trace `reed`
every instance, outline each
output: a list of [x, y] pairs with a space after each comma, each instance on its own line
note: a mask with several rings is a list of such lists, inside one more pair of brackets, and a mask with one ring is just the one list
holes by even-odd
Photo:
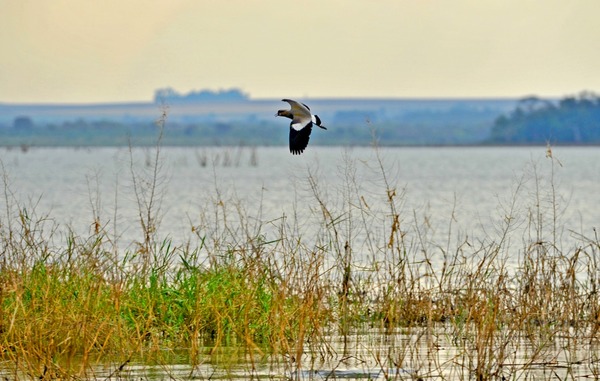
[[[558, 365], [568, 368], [587, 360], [586, 375], [599, 376], [597, 341], [600, 327], [599, 264], [600, 241], [597, 236], [571, 235], [567, 248], [562, 247], [561, 200], [554, 179], [558, 162], [549, 150], [548, 160], [515, 183], [513, 197], [501, 204], [496, 230], [477, 240], [455, 233], [451, 217], [444, 242], [434, 241], [432, 227], [417, 212], [404, 210], [404, 194], [376, 147], [367, 180], [356, 169], [358, 165], [347, 152], [331, 189], [317, 171], [306, 174], [304, 195], [315, 207], [308, 216], [295, 213], [270, 221], [262, 221], [261, 213], [217, 190], [192, 228], [201, 244], [179, 246], [155, 236], [160, 219], [160, 145], [156, 146], [148, 172], [131, 171], [142, 231], [138, 245], [122, 252], [116, 249], [110, 225], [95, 213], [89, 238], [64, 233], [49, 215], [37, 215], [34, 201], [26, 206], [17, 201], [3, 167], [5, 212], [0, 221], [0, 354], [3, 372], [13, 377], [48, 379], [79, 377], [96, 378], [98, 366], [113, 366], [112, 377], [124, 373], [131, 362], [168, 364], [183, 349], [192, 369], [208, 361], [226, 370], [242, 361], [250, 375], [266, 363], [300, 378], [300, 370], [373, 364], [390, 379], [441, 377], [452, 379], [520, 379], [542, 367]], [[409, 374], [393, 371], [410, 368]], [[339, 195], [330, 199], [328, 189]], [[441, 351], [450, 345], [451, 353]]]

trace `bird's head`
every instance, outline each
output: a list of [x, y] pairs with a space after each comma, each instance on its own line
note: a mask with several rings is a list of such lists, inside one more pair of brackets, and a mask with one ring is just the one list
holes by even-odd
[[291, 110], [278, 110], [276, 115], [274, 116], [279, 116], [286, 117], [292, 119], [293, 119], [293, 114], [289, 111]]

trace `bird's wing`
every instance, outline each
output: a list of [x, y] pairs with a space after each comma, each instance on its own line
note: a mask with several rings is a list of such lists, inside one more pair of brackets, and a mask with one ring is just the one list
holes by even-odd
[[289, 144], [290, 152], [293, 154], [301, 154], [308, 145], [309, 139], [311, 132], [312, 127], [312, 123], [303, 129], [297, 130], [290, 126]]
[[291, 107], [291, 112], [293, 115], [291, 126], [293, 129], [300, 130], [312, 122], [312, 115], [308, 107], [303, 104], [290, 99], [283, 99], [282, 101], [289, 103]]

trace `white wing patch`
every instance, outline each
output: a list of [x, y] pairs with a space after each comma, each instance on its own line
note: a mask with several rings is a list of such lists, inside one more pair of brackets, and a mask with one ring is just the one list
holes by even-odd
[[292, 123], [291, 126], [294, 130], [299, 131], [305, 127], [305, 124], [301, 123]]

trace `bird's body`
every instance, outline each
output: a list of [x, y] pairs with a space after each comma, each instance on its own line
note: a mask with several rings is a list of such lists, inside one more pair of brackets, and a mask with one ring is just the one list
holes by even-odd
[[312, 114], [309, 107], [306, 105], [290, 99], [285, 99], [281, 100], [290, 104], [291, 108], [290, 110], [279, 110], [276, 115], [286, 117], [292, 120], [290, 124], [289, 147], [292, 154], [301, 154], [308, 145], [309, 140], [312, 129], [312, 125], [314, 124], [323, 129], [327, 129], [323, 125], [322, 127], [320, 118], [316, 115]]

